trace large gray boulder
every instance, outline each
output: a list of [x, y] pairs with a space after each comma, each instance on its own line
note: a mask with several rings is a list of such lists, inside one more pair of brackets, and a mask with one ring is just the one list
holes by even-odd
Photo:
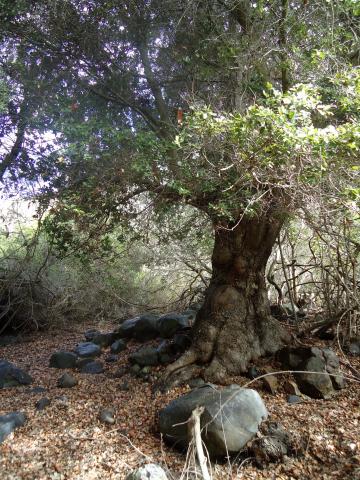
[[266, 419], [268, 414], [265, 406], [260, 396], [255, 390], [242, 388], [237, 385], [232, 385], [221, 390], [208, 384], [176, 399], [161, 411], [159, 416], [160, 430], [166, 440], [180, 448], [186, 448], [188, 444], [187, 422], [193, 410], [198, 406], [204, 406], [205, 410], [201, 417], [202, 436], [210, 455], [216, 457], [238, 452], [255, 436], [262, 421]]
[[156, 338], [159, 334], [157, 326], [158, 315], [150, 314], [145, 314], [140, 316], [129, 319], [122, 323], [115, 334], [120, 338], [134, 338], [140, 341], [147, 341]]
[[153, 464], [147, 464], [130, 473], [126, 478], [126, 480], [168, 480], [165, 472], [159, 465]]
[[21, 412], [14, 412], [0, 416], [0, 445], [8, 435], [17, 428], [24, 425], [26, 419], [25, 415]]
[[23, 385], [29, 385], [33, 380], [31, 376], [26, 372], [6, 360], [0, 360], [0, 389], [5, 388]]
[[63, 351], [59, 351], [53, 353], [50, 358], [49, 366], [53, 368], [65, 369], [69, 368], [69, 369], [77, 367], [76, 366], [77, 358], [76, 354], [72, 352]]
[[95, 357], [100, 355], [101, 353], [101, 347], [91, 342], [83, 342], [78, 344], [74, 351], [75, 351], [76, 355], [77, 355], [82, 358], [89, 357]]
[[157, 321], [157, 329], [161, 338], [169, 338], [173, 336], [176, 332], [182, 329], [190, 327], [190, 321], [188, 315], [183, 315], [175, 313], [170, 313], [160, 317]]

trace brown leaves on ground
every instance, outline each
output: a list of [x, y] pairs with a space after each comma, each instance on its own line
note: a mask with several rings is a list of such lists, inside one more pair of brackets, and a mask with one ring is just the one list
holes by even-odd
[[[151, 462], [160, 463], [171, 471], [174, 479], [179, 478], [185, 461], [185, 456], [163, 445], [157, 431], [156, 424], [157, 412], [172, 399], [187, 391], [187, 387], [175, 389], [167, 394], [152, 394], [152, 384], [127, 374], [122, 378], [114, 378], [113, 373], [120, 368], [127, 365], [127, 355], [139, 346], [131, 342], [128, 349], [119, 355], [119, 361], [114, 364], [106, 364], [105, 374], [87, 375], [74, 372], [80, 383], [72, 389], [61, 389], [56, 386], [57, 380], [64, 371], [48, 367], [50, 354], [59, 349], [72, 350], [77, 343], [83, 340], [83, 332], [92, 325], [82, 325], [71, 331], [37, 333], [27, 338], [26, 342], [9, 346], [1, 349], [0, 356], [29, 371], [35, 380], [32, 386], [0, 390], [0, 415], [15, 410], [23, 411], [28, 419], [24, 427], [18, 429], [0, 445], [0, 476], [2, 480], [61, 480], [124, 479], [130, 470], [142, 464]], [[305, 456], [287, 459], [281, 464], [271, 464], [259, 470], [250, 458], [240, 458], [213, 465], [213, 479], [300, 480], [360, 479], [360, 408], [359, 383], [352, 382], [334, 398], [328, 401], [308, 400], [302, 403], [289, 405], [280, 383], [279, 391], [275, 396], [260, 390], [270, 414], [271, 420], [278, 421], [289, 431], [301, 433], [306, 443]], [[108, 426], [99, 422], [99, 412], [102, 407], [113, 407], [116, 413], [116, 424]], [[51, 404], [40, 412], [35, 409], [35, 403], [44, 396], [51, 398]], [[30, 393], [34, 386], [46, 387], [46, 393]], [[249, 380], [237, 377], [234, 382], [244, 384]], [[119, 389], [126, 379], [129, 390]], [[260, 389], [262, 385], [254, 383], [251, 387]], [[358, 368], [360, 364], [352, 359], [353, 364]]]

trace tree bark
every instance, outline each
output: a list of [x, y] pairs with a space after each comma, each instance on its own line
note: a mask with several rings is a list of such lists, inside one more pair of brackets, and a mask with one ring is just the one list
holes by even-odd
[[282, 219], [264, 217], [260, 218], [243, 219], [235, 229], [218, 229], [215, 234], [215, 243], [212, 257], [213, 273], [212, 279], [206, 293], [204, 304], [198, 314], [192, 331], [193, 341], [189, 351], [168, 369], [168, 374], [177, 369], [195, 362], [207, 365], [204, 374], [206, 380], [223, 384], [229, 376], [238, 375], [247, 370], [249, 363], [263, 355], [274, 353], [289, 341], [289, 335], [277, 320], [271, 317], [265, 279], [265, 268], [273, 247], [282, 225]]

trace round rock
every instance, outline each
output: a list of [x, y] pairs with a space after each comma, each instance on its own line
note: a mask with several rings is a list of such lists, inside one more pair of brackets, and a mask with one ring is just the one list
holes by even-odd
[[57, 386], [61, 388], [71, 388], [77, 385], [78, 384], [78, 380], [74, 377], [71, 375], [67, 373], [66, 373], [63, 375], [58, 379]]
[[101, 353], [101, 347], [91, 342], [81, 342], [83, 343], [79, 343], [75, 349], [75, 353], [80, 357], [82, 358], [87, 357], [95, 357], [100, 355]]
[[126, 478], [126, 480], [168, 480], [165, 472], [159, 465], [153, 464], [148, 464], [130, 473]]
[[77, 367], [76, 366], [77, 357], [76, 354], [72, 352], [63, 351], [59, 351], [54, 353], [53, 353], [50, 358], [49, 366], [53, 368], [65, 369], [69, 368], [69, 369]]

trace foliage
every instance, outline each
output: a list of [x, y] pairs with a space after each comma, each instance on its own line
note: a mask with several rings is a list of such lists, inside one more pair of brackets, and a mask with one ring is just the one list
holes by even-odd
[[[40, 328], [61, 324], [68, 325], [91, 318], [98, 323], [108, 320], [116, 322], [125, 317], [153, 309], [160, 312], [183, 308], [197, 299], [206, 285], [210, 271], [207, 265], [211, 243], [208, 236], [200, 242], [199, 237], [194, 238], [188, 226], [186, 239], [177, 240], [175, 235], [171, 241], [168, 231], [174, 231], [174, 220], [168, 215], [163, 216], [161, 230], [155, 229], [153, 219], [148, 223], [146, 231], [129, 233], [116, 229], [107, 237], [109, 244], [104, 241], [103, 248], [94, 250], [81, 248], [66, 252], [61, 248], [62, 258], [58, 257], [59, 248], [29, 215], [22, 202], [11, 204], [1, 210], [2, 223], [0, 231], [0, 331]], [[186, 222], [193, 225], [190, 212], [184, 212], [182, 218], [177, 217], [175, 223]], [[65, 238], [60, 234], [56, 239]], [[203, 237], [207, 236], [203, 228]]]

